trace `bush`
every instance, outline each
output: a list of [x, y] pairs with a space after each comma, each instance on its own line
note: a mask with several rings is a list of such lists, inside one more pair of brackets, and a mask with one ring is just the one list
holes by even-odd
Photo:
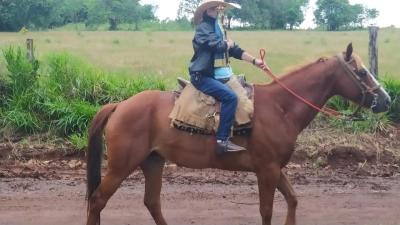
[[370, 111], [363, 111], [360, 116], [360, 119], [356, 120], [346, 119], [332, 119], [328, 120], [330, 124], [346, 132], [355, 133], [359, 133], [363, 132], [370, 133], [378, 133], [387, 131], [391, 123], [387, 115], [383, 113], [379, 114], [375, 114]]
[[59, 99], [59, 101], [49, 102], [45, 103], [48, 109], [48, 116], [50, 123], [50, 129], [54, 131], [58, 134], [62, 136], [66, 136], [70, 135], [74, 133], [82, 133], [86, 131], [89, 123], [99, 108], [88, 103], [83, 101], [73, 101], [69, 102], [64, 99]]
[[3, 127], [3, 129], [10, 130], [11, 132], [32, 133], [38, 132], [42, 130], [42, 126], [41, 122], [36, 116], [34, 113], [19, 108], [15, 108], [1, 113], [0, 116], [1, 120], [0, 120]]
[[48, 57], [49, 64], [48, 69], [48, 77], [46, 85], [49, 90], [56, 96], [62, 96], [68, 99], [83, 100], [93, 104], [103, 105], [112, 102], [118, 102], [128, 98], [137, 93], [145, 90], [152, 89], [165, 90], [165, 84], [160, 80], [146, 76], [139, 76], [134, 79], [129, 79], [125, 76], [120, 74], [108, 74], [101, 70], [95, 68], [77, 58], [65, 53], [61, 54], [53, 54]]
[[349, 111], [351, 107], [351, 105], [349, 101], [343, 98], [338, 96], [334, 96], [328, 101], [327, 106], [328, 107], [338, 111], [345, 112], [345, 111]]
[[400, 80], [391, 77], [387, 77], [382, 80], [382, 82], [389, 95], [391, 96], [392, 102], [391, 106], [388, 113], [389, 118], [393, 121], [399, 123], [400, 121]]
[[[360, 118], [357, 120], [344, 120], [330, 119], [329, 123], [340, 129], [342, 129], [347, 132], [368, 132], [372, 133], [381, 132], [385, 132], [392, 122], [400, 122], [400, 81], [393, 79], [383, 79], [382, 82], [391, 97], [392, 97], [393, 103], [390, 109], [387, 113], [375, 114], [370, 111], [365, 109], [361, 110], [359, 114]], [[342, 113], [346, 115], [351, 115], [355, 111], [358, 106], [345, 99], [335, 96], [328, 101], [327, 106]]]
[[[75, 147], [73, 148], [75, 148], [79, 150], [83, 150], [87, 147], [87, 143], [88, 137], [87, 135], [76, 134], [74, 134], [68, 137], [69, 142]], [[87, 134], [87, 132], [85, 133]]]
[[12, 93], [16, 94], [21, 93], [26, 90], [31, 88], [35, 84], [38, 74], [39, 65], [38, 61], [30, 62], [25, 56], [25, 52], [23, 52], [19, 46], [17, 49], [10, 47], [3, 51], [4, 56], [6, 60], [7, 65], [7, 69], [9, 73], [8, 76], [8, 84]]
[[69, 137], [75, 144], [79, 143], [79, 137], [85, 137], [89, 123], [101, 105], [113, 102], [118, 102], [128, 98], [133, 95], [144, 90], [151, 89], [165, 90], [165, 84], [160, 80], [143, 76], [132, 78], [119, 74], [110, 74], [89, 65], [81, 60], [66, 53], [48, 55], [39, 76], [37, 72], [39, 67], [37, 62], [30, 63], [25, 57], [22, 50], [9, 47], [4, 53], [9, 73], [0, 81], [1, 98], [0, 124], [12, 132], [20, 132], [28, 134], [42, 132], [49, 132], [65, 137]]

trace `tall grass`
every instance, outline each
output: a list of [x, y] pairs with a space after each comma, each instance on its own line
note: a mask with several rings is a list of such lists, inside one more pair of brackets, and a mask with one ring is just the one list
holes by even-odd
[[159, 79], [142, 76], [129, 77], [125, 74], [109, 73], [94, 67], [76, 57], [66, 53], [49, 54], [41, 64], [41, 69], [36, 61], [32, 63], [26, 60], [24, 53], [20, 48], [9, 47], [3, 51], [7, 66], [7, 73], [0, 76], [1, 97], [0, 124], [3, 132], [27, 134], [45, 132], [65, 137], [71, 137], [74, 143], [82, 143], [78, 139], [86, 136], [88, 124], [101, 105], [113, 102], [119, 102], [143, 90], [152, 89], [165, 90], [165, 83]]
[[[360, 116], [360, 120], [329, 120], [330, 123], [339, 128], [352, 132], [370, 132], [374, 133], [378, 132], [385, 131], [391, 123], [395, 122], [396, 123], [400, 122], [400, 80], [389, 76], [387, 76], [380, 79], [380, 81], [383, 85], [385, 89], [392, 98], [392, 103], [390, 108], [387, 113], [375, 114], [367, 110], [362, 110]], [[355, 111], [356, 105], [350, 103], [349, 101], [339, 97], [333, 97], [327, 104], [327, 106], [348, 115]]]
[[51, 54], [47, 59], [48, 63], [46, 85], [52, 93], [58, 96], [62, 96], [67, 99], [83, 100], [92, 104], [102, 105], [111, 102], [115, 102], [124, 100], [136, 93], [149, 89], [154, 89], [165, 90], [165, 84], [159, 79], [147, 76], [137, 76], [134, 79], [123, 74], [112, 74], [96, 68], [84, 62], [78, 58], [66, 53]]
[[393, 77], [386, 77], [386, 78], [382, 80], [383, 84], [385, 88], [388, 92], [392, 99], [392, 103], [390, 109], [388, 113], [389, 118], [395, 122], [400, 122], [400, 79], [396, 79]]
[[9, 90], [13, 94], [19, 94], [24, 91], [28, 90], [34, 85], [37, 78], [37, 72], [39, 68], [39, 64], [38, 61], [30, 62], [28, 60], [25, 56], [24, 52], [19, 48], [15, 49], [12, 47], [10, 47], [3, 51], [3, 52], [7, 65], [7, 70], [9, 71], [8, 78], [5, 82], [8, 82]]
[[328, 123], [339, 129], [343, 130], [344, 132], [355, 133], [385, 133], [389, 129], [391, 122], [387, 114], [381, 113], [383, 114], [375, 114], [370, 111], [365, 111], [361, 112], [361, 114], [354, 120], [350, 118], [348, 119], [328, 119]]

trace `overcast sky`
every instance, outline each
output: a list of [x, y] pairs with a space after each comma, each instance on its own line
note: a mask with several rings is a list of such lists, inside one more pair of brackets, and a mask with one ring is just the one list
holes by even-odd
[[[396, 0], [349, 0], [351, 4], [362, 4], [370, 8], [376, 8], [379, 12], [379, 17], [373, 22], [379, 26], [382, 27], [393, 25], [400, 28], [400, 1]], [[141, 0], [141, 4], [149, 4], [156, 5], [157, 9], [156, 14], [159, 19], [167, 19], [165, 18], [175, 19], [177, 15], [177, 12], [180, 0]], [[307, 28], [315, 26], [313, 22], [313, 12], [315, 9], [315, 2], [318, 0], [310, 0], [309, 8], [306, 15], [306, 21], [302, 24], [301, 28]]]

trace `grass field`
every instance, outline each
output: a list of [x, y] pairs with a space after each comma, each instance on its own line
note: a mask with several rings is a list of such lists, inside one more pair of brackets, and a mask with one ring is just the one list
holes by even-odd
[[[35, 39], [36, 54], [39, 59], [43, 59], [50, 53], [64, 51], [77, 56], [88, 62], [106, 70], [122, 72], [132, 76], [144, 74], [158, 76], [166, 79], [167, 83], [172, 84], [177, 76], [187, 76], [187, 66], [193, 52], [191, 44], [193, 32], [70, 32], [53, 31], [49, 32], [30, 32], [26, 34], [14, 33], [0, 33], [0, 48], [4, 48], [12, 44], [23, 46], [27, 38]], [[355, 50], [364, 60], [368, 65], [368, 31], [338, 32], [296, 31], [261, 31], [257, 32], [230, 32], [229, 35], [244, 49], [257, 56], [259, 48], [265, 48], [267, 52], [267, 61], [277, 74], [282, 74], [298, 66], [314, 60], [321, 56], [331, 56], [345, 49], [348, 42], [353, 42]], [[400, 73], [398, 69], [400, 61], [400, 29], [389, 28], [380, 30], [379, 37], [379, 72], [383, 77], [388, 75], [400, 78]], [[245, 73], [249, 80], [257, 83], [269, 81], [266, 77], [251, 65], [236, 60], [232, 60], [235, 73]], [[0, 64], [0, 72], [5, 69]]]

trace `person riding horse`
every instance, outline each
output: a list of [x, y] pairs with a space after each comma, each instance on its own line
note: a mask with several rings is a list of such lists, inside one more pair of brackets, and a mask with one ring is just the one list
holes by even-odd
[[[311, 122], [319, 111], [289, 93], [278, 82], [254, 85], [254, 112], [252, 132], [249, 136], [234, 139], [248, 150], [226, 157], [219, 157], [215, 152], [215, 138], [208, 135], [194, 135], [172, 128], [168, 116], [175, 105], [175, 92], [150, 90], [141, 92], [124, 101], [103, 106], [93, 119], [88, 133], [87, 166], [87, 225], [100, 225], [100, 215], [109, 200], [127, 177], [140, 167], [145, 177], [144, 203], [157, 225], [167, 225], [161, 209], [161, 194], [163, 169], [167, 160], [181, 166], [198, 169], [213, 168], [234, 171], [243, 171], [252, 172], [256, 175], [259, 194], [259, 209], [263, 225], [271, 225], [274, 197], [277, 189], [284, 195], [287, 204], [286, 225], [296, 225], [297, 197], [283, 169], [288, 163], [295, 149], [297, 137]], [[307, 96], [307, 100], [321, 109], [332, 96], [341, 96], [371, 110], [375, 113], [388, 111], [392, 99], [367, 69], [359, 56], [353, 52], [351, 43], [346, 51], [331, 57], [318, 60], [280, 77], [280, 83], [290, 87], [299, 96]], [[107, 147], [107, 171], [103, 179], [101, 174], [104, 142]]]
[[221, 23], [221, 19], [224, 9], [231, 8], [241, 8], [236, 4], [224, 2], [223, 0], [205, 0], [199, 5], [194, 14], [194, 23], [196, 26], [196, 31], [192, 41], [194, 53], [190, 63], [189, 70], [191, 81], [194, 87], [205, 94], [213, 97], [221, 103], [220, 123], [216, 133], [217, 145], [216, 153], [220, 154], [226, 152], [233, 152], [245, 150], [244, 148], [233, 143], [229, 140], [238, 102], [238, 97], [225, 83], [230, 79], [233, 74], [232, 69], [229, 64], [229, 57], [232, 56], [237, 59], [246, 61], [254, 65], [263, 68], [267, 65], [260, 59], [254, 57], [242, 49], [232, 40], [226, 37], [226, 33]]

